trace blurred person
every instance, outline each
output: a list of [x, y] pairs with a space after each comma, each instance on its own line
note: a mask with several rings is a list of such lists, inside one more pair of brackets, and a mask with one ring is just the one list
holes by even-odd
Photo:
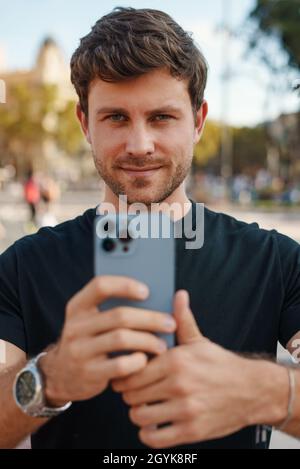
[[231, 196], [233, 201], [241, 204], [242, 205], [248, 205], [252, 202], [253, 198], [253, 185], [250, 177], [245, 174], [238, 174], [233, 177], [231, 188], [232, 192]]
[[300, 202], [300, 189], [297, 187], [293, 187], [291, 191], [290, 198], [292, 203], [295, 204], [299, 204]]
[[270, 187], [272, 182], [272, 178], [270, 172], [265, 169], [261, 168], [257, 173], [255, 179], [255, 187], [257, 191], [261, 191], [265, 189]]
[[60, 195], [59, 185], [55, 182], [53, 178], [48, 175], [43, 175], [40, 179], [40, 189], [41, 199], [48, 209], [51, 204], [51, 203], [59, 199]]
[[28, 206], [30, 213], [30, 221], [35, 227], [37, 224], [37, 220], [36, 218], [38, 205], [40, 201], [40, 191], [39, 184], [35, 177], [34, 173], [32, 169], [28, 170], [26, 179], [24, 185], [24, 199]]
[[[261, 230], [256, 223], [246, 224], [226, 215], [205, 209], [205, 244], [200, 250], [186, 250], [184, 238], [176, 240], [176, 290], [173, 319], [160, 312], [122, 307], [99, 313], [98, 306], [108, 298], [119, 297], [135, 300], [145, 299], [150, 292], [138, 280], [122, 277], [93, 277], [93, 223], [102, 203], [77, 218], [21, 239], [0, 256], [0, 337], [7, 346], [7, 359], [0, 374], [0, 447], [12, 447], [30, 433], [33, 448], [214, 448], [268, 448], [270, 431], [265, 438], [260, 425], [276, 426], [290, 434], [300, 436], [300, 372], [281, 366], [266, 358], [276, 356], [277, 340], [292, 353], [300, 332], [300, 249], [296, 242], [274, 231]], [[135, 202], [177, 204], [183, 209], [188, 208], [180, 222], [191, 212], [196, 225], [195, 204], [186, 197], [184, 181], [191, 167], [194, 146], [200, 139], [208, 110], [204, 95], [207, 72], [206, 61], [190, 36], [167, 13], [149, 9], [117, 8], [97, 22], [90, 33], [82, 39], [71, 60], [71, 78], [79, 97], [77, 115], [87, 140], [91, 146], [96, 168], [105, 183], [104, 201], [117, 209], [120, 195], [127, 194], [129, 205]], [[177, 346], [169, 350], [153, 332], [176, 332]], [[132, 350], [130, 355], [110, 359], [109, 352]]]
[[57, 223], [57, 218], [53, 212], [52, 203], [58, 200], [60, 196], [60, 192], [58, 184], [54, 180], [53, 178], [46, 174], [41, 176], [39, 183], [42, 206], [38, 218], [38, 223], [40, 227], [51, 226], [55, 226]]

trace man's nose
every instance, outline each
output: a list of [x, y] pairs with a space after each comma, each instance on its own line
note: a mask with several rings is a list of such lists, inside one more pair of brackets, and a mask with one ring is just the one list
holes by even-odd
[[153, 139], [153, 136], [151, 136], [151, 131], [147, 130], [145, 126], [141, 124], [139, 124], [132, 127], [129, 132], [127, 136], [126, 143], [126, 153], [132, 155], [141, 156], [153, 153], [155, 147]]

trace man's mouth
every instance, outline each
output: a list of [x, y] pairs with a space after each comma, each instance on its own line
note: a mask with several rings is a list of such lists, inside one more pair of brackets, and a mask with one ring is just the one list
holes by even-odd
[[120, 169], [126, 173], [127, 175], [137, 177], [151, 176], [156, 173], [156, 172], [162, 168], [162, 166], [157, 166], [153, 167], [145, 167], [141, 168], [137, 167], [121, 167]]

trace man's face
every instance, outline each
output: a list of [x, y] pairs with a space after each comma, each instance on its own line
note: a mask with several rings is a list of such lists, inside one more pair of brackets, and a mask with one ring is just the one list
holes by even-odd
[[198, 112], [196, 126], [186, 81], [180, 81], [170, 75], [167, 71], [160, 69], [130, 80], [116, 83], [107, 83], [98, 78], [93, 81], [90, 86], [88, 100], [89, 116], [87, 120], [78, 107], [77, 112], [87, 139], [91, 145], [97, 170], [111, 192], [116, 196], [127, 194], [128, 203], [141, 202], [147, 205], [162, 202], [181, 186], [191, 166], [194, 145], [199, 139], [207, 111], [206, 102]]

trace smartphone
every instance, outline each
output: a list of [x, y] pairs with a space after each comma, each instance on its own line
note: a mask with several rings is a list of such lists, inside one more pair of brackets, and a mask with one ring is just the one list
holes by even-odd
[[[147, 299], [140, 301], [129, 300], [124, 298], [111, 298], [99, 305], [99, 310], [103, 311], [120, 306], [128, 306], [172, 314], [175, 289], [175, 248], [174, 225], [171, 219], [160, 212], [155, 213], [143, 212], [137, 215], [124, 213], [99, 215], [95, 218], [94, 231], [94, 268], [96, 276], [111, 275], [131, 277], [147, 285], [150, 291]], [[166, 341], [168, 349], [175, 345], [175, 333], [157, 333], [156, 335]], [[113, 352], [111, 356], [123, 355], [129, 352]]]

